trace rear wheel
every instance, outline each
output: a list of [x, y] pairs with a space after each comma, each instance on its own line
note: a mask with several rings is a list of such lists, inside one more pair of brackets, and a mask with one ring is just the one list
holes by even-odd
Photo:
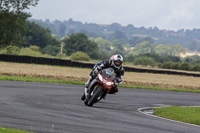
[[99, 97], [101, 96], [103, 89], [102, 87], [98, 87], [97, 89], [91, 97], [88, 102], [87, 105], [91, 107], [92, 105], [93, 107], [93, 104], [97, 102]]

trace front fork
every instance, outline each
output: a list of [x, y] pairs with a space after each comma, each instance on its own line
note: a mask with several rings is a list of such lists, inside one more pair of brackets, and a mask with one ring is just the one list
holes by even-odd
[[86, 106], [88, 102], [91, 97], [91, 94], [94, 88], [96, 83], [97, 83], [97, 80], [95, 79], [90, 83], [90, 87], [89, 85], [88, 89], [85, 89], [85, 94], [86, 98], [84, 102], [85, 104]]
[[97, 83], [97, 80], [95, 79], [89, 84], [91, 85], [87, 88], [89, 89], [87, 90], [89, 95], [90, 95], [94, 88], [96, 83]]

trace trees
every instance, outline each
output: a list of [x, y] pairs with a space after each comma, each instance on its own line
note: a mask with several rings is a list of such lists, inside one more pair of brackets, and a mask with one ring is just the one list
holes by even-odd
[[189, 44], [189, 48], [192, 50], [195, 50], [200, 51], [200, 40], [196, 39], [193, 39], [190, 45]]
[[71, 60], [76, 60], [85, 61], [89, 61], [90, 59], [90, 58], [86, 53], [82, 52], [75, 52], [77, 53], [73, 53], [70, 57]]
[[39, 57], [49, 57], [49, 55], [45, 55], [40, 52], [40, 47], [36, 46], [29, 46], [31, 47], [21, 48], [19, 54], [20, 55], [30, 56]]
[[61, 37], [65, 36], [66, 32], [65, 34], [66, 30], [66, 25], [62, 23], [61, 25], [60, 23], [59, 29], [59, 33], [61, 36]]
[[93, 41], [89, 40], [87, 36], [85, 34], [81, 33], [76, 33], [78, 34], [73, 34], [68, 37], [69, 38], [64, 38], [63, 41], [65, 44], [64, 49], [66, 49], [67, 53], [67, 55], [71, 55], [71, 54], [76, 52], [79, 51], [86, 53], [92, 58], [94, 59], [98, 59], [99, 55], [99, 51], [97, 43], [96, 43]]
[[114, 23], [110, 25], [90, 24], [87, 23], [83, 24], [82, 22], [74, 21], [71, 18], [70, 20], [61, 22], [61, 21], [56, 20], [56, 21], [49, 22], [51, 21], [34, 20], [32, 21], [36, 21], [41, 25], [46, 28], [47, 27], [51, 30], [53, 34], [60, 34], [60, 37], [63, 32], [59, 32], [59, 26], [62, 24], [66, 25], [67, 28], [65, 32], [70, 35], [72, 33], [82, 32], [86, 34], [89, 37], [95, 37], [93, 38], [101, 37], [104, 39], [110, 39], [110, 41], [116, 40], [116, 38], [122, 42], [124, 44], [128, 43], [132, 46], [134, 46], [138, 43], [140, 43], [144, 41], [149, 41], [150, 43], [161, 44], [159, 43], [170, 45], [175, 44], [179, 44], [192, 50], [196, 50], [200, 51], [200, 38], [199, 40], [200, 33], [200, 29], [186, 30], [180, 29], [182, 30], [177, 31], [167, 30], [161, 30], [157, 27], [153, 27], [147, 28], [142, 27], [138, 28], [133, 26], [134, 25], [123, 26], [117, 23]]
[[184, 48], [179, 44], [175, 44], [171, 46], [171, 55], [173, 56], [177, 56], [181, 54], [179, 53], [185, 52]]
[[10, 45], [14, 45], [23, 43], [23, 38], [21, 37], [21, 33], [25, 31], [25, 25], [24, 27], [27, 18], [31, 16], [30, 13], [28, 13], [23, 10], [28, 9], [29, 9], [30, 6], [36, 6], [38, 1], [39, 0], [0, 0], [0, 39], [0, 48], [4, 48], [6, 46]]
[[9, 45], [9, 46], [6, 47], [0, 50], [0, 54], [11, 54], [16, 55], [20, 53], [20, 48], [18, 47]]
[[109, 41], [105, 40], [104, 39], [99, 37], [99, 38], [94, 39], [94, 41], [97, 43], [99, 50], [100, 57], [98, 58], [103, 59], [109, 58], [108, 53], [110, 50], [111, 52], [111, 44], [113, 44]]
[[139, 43], [143, 42], [143, 39], [139, 37], [132, 37], [129, 41], [130, 45], [133, 46], [134, 46]]
[[134, 65], [138, 65], [149, 66], [155, 66], [155, 60], [153, 58], [144, 56], [139, 57], [135, 58], [134, 63], [133, 61]]
[[114, 41], [113, 41], [112, 45], [115, 49], [119, 50], [124, 51], [123, 45], [120, 41], [116, 40]]
[[170, 46], [162, 44], [160, 44], [156, 46], [155, 49], [155, 53], [163, 56], [169, 55]]
[[27, 31], [22, 36], [24, 39], [25, 37], [25, 42], [23, 46], [28, 47], [32, 45], [34, 45], [38, 46], [42, 48], [46, 47], [48, 45], [59, 45], [59, 41], [57, 40], [56, 39], [56, 38], [52, 36], [50, 30], [46, 28], [43, 28], [37, 24], [36, 24], [33, 22], [31, 22], [27, 21], [25, 26], [26, 26]]
[[98, 44], [99, 49], [106, 50], [108, 51], [112, 49], [110, 49], [112, 43], [110, 41], [104, 40], [105, 39], [98, 37], [100, 38], [96, 38], [94, 41]]
[[108, 38], [108, 40], [112, 41], [116, 40], [120, 41], [120, 42], [125, 44], [126, 43], [128, 42], [128, 38], [127, 38], [126, 34], [120, 31], [115, 31], [115, 32], [111, 34]]
[[199, 71], [200, 69], [199, 70], [200, 66], [198, 65], [193, 65], [189, 63], [184, 62], [186, 63], [176, 63], [170, 62], [166, 62], [164, 63], [159, 65], [160, 68], [171, 69], [183, 70], [194, 71]]
[[193, 64], [200, 64], [200, 56], [196, 55], [192, 55], [194, 56], [189, 56], [184, 59], [184, 62], [187, 62]]
[[42, 51], [45, 55], [46, 54], [53, 56], [57, 56], [60, 52], [60, 47], [59, 47], [55, 45], [48, 45], [42, 49]]
[[52, 23], [51, 22], [49, 19], [46, 19], [45, 21], [34, 19], [30, 19], [30, 21], [34, 22], [39, 25], [43, 27], [43, 28], [47, 28], [50, 29], [52, 34], [56, 34], [56, 36], [62, 36], [60, 35], [59, 34], [59, 29], [57, 29], [57, 25], [56, 25]]
[[155, 49], [155, 53], [163, 56], [169, 55], [176, 56], [180, 54], [182, 52], [184, 52], [184, 48], [179, 44], [175, 44], [170, 46], [171, 45], [160, 44], [156, 46]]
[[151, 53], [153, 52], [154, 46], [155, 45], [151, 44], [147, 41], [140, 43], [136, 45], [135, 49], [133, 50], [133, 54], [136, 55], [144, 54]]

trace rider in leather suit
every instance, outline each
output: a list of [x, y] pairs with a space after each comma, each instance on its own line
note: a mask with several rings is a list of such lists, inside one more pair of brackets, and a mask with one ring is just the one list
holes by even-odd
[[[96, 74], [101, 70], [107, 68], [113, 68], [116, 75], [116, 79], [115, 84], [116, 84], [115, 91], [112, 93], [114, 93], [118, 92], [118, 88], [117, 86], [121, 84], [123, 81], [124, 72], [124, 68], [122, 67], [123, 57], [121, 55], [117, 54], [115, 55], [113, 55], [110, 59], [104, 60], [102, 62], [95, 64], [94, 68], [93, 69], [90, 74], [90, 76], [88, 80], [85, 84], [85, 92], [87, 92], [87, 90], [90, 84], [95, 77], [95, 73]], [[85, 96], [84, 98], [81, 99], [84, 100], [85, 100]]]

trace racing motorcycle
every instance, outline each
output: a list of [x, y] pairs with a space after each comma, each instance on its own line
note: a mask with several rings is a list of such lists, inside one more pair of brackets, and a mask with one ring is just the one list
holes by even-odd
[[86, 105], [91, 107], [95, 103], [96, 103], [106, 96], [108, 94], [113, 94], [114, 90], [115, 92], [114, 88], [116, 87], [115, 80], [116, 74], [114, 72], [113, 68], [107, 68], [102, 70], [97, 74], [95, 79], [93, 80], [88, 88], [88, 92], [87, 93], [85, 92], [82, 97], [86, 95], [84, 94], [87, 94], [84, 102], [85, 104]]

